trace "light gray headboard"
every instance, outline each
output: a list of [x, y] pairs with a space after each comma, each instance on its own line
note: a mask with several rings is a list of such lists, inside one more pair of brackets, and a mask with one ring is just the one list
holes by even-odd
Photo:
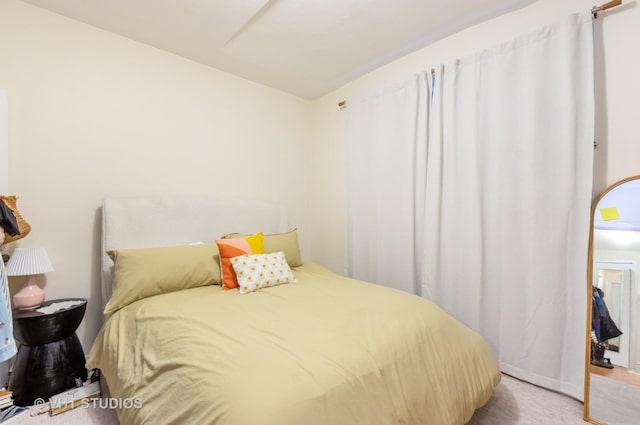
[[197, 242], [212, 242], [227, 233], [253, 233], [260, 231], [267, 233], [279, 233], [288, 231], [285, 207], [265, 202], [242, 199], [226, 199], [177, 197], [179, 198], [116, 198], [104, 200], [102, 214], [102, 310], [111, 296], [112, 274], [113, 263], [106, 253], [107, 250], [182, 245]]

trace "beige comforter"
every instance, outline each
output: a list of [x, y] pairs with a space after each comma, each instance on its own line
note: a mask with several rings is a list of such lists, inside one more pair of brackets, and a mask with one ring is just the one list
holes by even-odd
[[98, 367], [103, 371], [112, 394], [125, 407], [117, 411], [122, 424], [329, 425], [393, 425], [408, 424], [459, 425], [467, 422], [475, 410], [488, 400], [501, 377], [496, 362], [482, 338], [425, 299], [395, 290], [338, 276], [316, 264], [306, 264], [294, 270], [299, 283], [278, 286], [243, 295], [214, 286], [191, 289], [156, 296], [138, 301], [115, 313], [102, 328], [90, 352], [88, 367]]

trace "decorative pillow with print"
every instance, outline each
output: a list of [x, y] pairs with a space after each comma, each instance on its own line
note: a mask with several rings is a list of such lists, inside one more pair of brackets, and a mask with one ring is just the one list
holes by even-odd
[[220, 266], [222, 274], [222, 287], [224, 290], [233, 289], [238, 287], [238, 282], [236, 278], [236, 274], [231, 264], [231, 259], [238, 256], [250, 254], [260, 254], [264, 253], [263, 242], [263, 235], [261, 231], [256, 234], [242, 238], [234, 239], [220, 239], [216, 240], [220, 255]]
[[276, 253], [245, 255], [235, 257], [230, 259], [231, 263], [236, 274], [240, 293], [245, 294], [262, 288], [279, 285], [287, 283], [298, 283], [287, 262], [284, 252], [276, 252]]

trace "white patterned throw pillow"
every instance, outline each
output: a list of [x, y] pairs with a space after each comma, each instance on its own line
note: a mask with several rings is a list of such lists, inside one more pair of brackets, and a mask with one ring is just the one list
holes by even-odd
[[280, 251], [279, 252], [264, 254], [255, 254], [243, 255], [231, 258], [231, 263], [237, 277], [240, 293], [245, 294], [266, 287], [274, 286], [287, 283], [296, 283], [297, 281], [287, 262], [284, 252]]

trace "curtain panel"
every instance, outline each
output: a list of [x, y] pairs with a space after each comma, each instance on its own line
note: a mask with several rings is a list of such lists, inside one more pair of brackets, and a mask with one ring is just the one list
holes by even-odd
[[420, 290], [417, 276], [416, 240], [422, 233], [416, 232], [417, 208], [415, 193], [424, 180], [415, 178], [414, 158], [426, 151], [426, 83], [417, 77], [371, 95], [350, 99], [347, 129], [347, 196], [346, 253], [345, 270], [347, 275], [414, 293]]
[[[559, 22], [470, 56], [416, 75], [399, 90], [387, 90], [372, 99], [349, 103], [348, 159], [347, 264], [350, 275], [417, 293], [431, 299], [455, 317], [484, 336], [493, 349], [504, 372], [536, 384], [582, 398], [586, 270], [593, 164], [594, 110], [593, 42], [591, 14], [573, 14]], [[392, 112], [384, 110], [398, 101]]]

